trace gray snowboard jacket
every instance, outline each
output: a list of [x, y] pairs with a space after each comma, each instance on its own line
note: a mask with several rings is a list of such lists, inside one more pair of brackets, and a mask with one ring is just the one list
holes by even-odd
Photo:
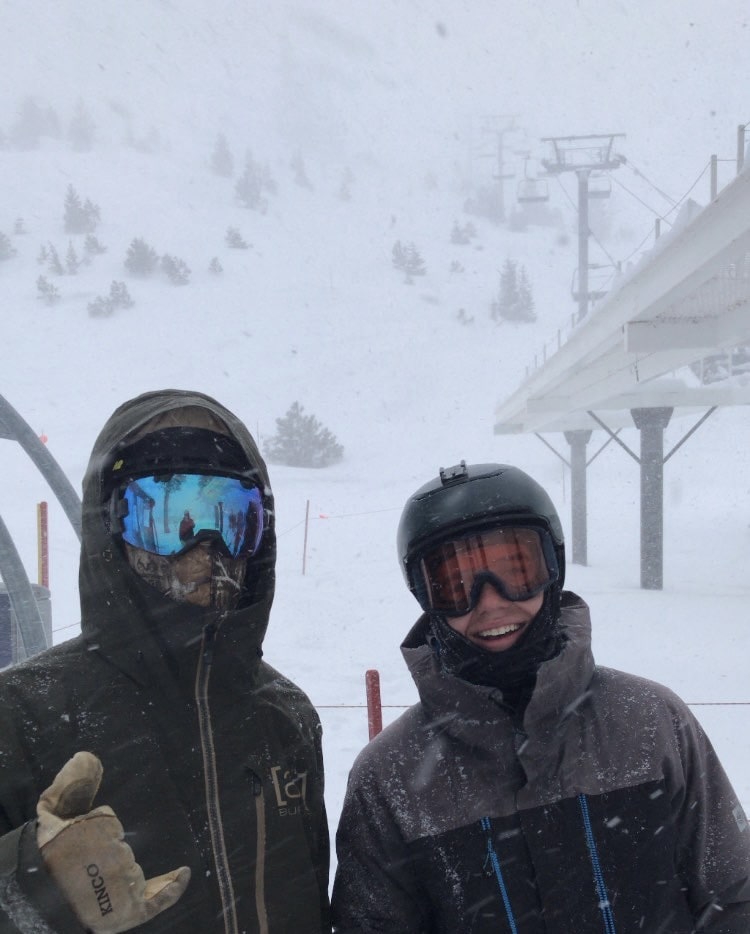
[[333, 896], [334, 931], [364, 934], [459, 934], [687, 934], [698, 931], [744, 934], [750, 932], [750, 832], [742, 809], [704, 732], [684, 703], [664, 686], [593, 663], [588, 608], [575, 594], [564, 593], [562, 617], [568, 640], [561, 654], [542, 665], [522, 725], [516, 723], [494, 689], [476, 686], [441, 672], [426, 641], [427, 621], [422, 617], [401, 648], [419, 690], [420, 700], [362, 750], [352, 769], [337, 838], [338, 867]]
[[[95, 803], [113, 807], [147, 879], [186, 864], [192, 870], [189, 886], [179, 902], [136, 930], [151, 934], [317, 934], [328, 929], [328, 836], [323, 797], [320, 719], [303, 692], [262, 660], [261, 650], [274, 592], [275, 542], [272, 499], [265, 464], [245, 427], [215, 401], [197, 393], [170, 391], [145, 394], [118, 409], [99, 435], [84, 481], [80, 586], [83, 634], [0, 675], [0, 932], [79, 934], [82, 930], [45, 870], [36, 846], [36, 800], [68, 758], [81, 749], [97, 754], [103, 765], [103, 781]], [[161, 412], [172, 411], [176, 425], [183, 406], [205, 408], [226, 423], [256, 469], [270, 523], [254, 561], [240, 608], [224, 615], [164, 598], [134, 575], [102, 523], [101, 495], [102, 473], [117, 443]]]

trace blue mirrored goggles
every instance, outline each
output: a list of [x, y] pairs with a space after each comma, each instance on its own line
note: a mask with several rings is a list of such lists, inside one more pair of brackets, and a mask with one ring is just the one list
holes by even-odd
[[264, 531], [264, 511], [260, 489], [234, 477], [196, 473], [176, 473], [160, 476], [149, 476], [132, 479], [115, 491], [114, 512], [124, 541], [133, 546], [158, 555], [172, 555], [181, 553], [201, 542], [213, 540], [218, 548], [229, 557], [250, 557], [257, 551]]

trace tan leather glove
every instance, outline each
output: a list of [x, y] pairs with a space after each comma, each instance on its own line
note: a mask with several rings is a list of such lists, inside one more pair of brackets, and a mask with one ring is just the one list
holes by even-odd
[[77, 752], [62, 768], [49, 788], [41, 795], [37, 807], [37, 841], [46, 867], [84, 927], [98, 934], [117, 934], [144, 923], [171, 906], [181, 897], [190, 879], [190, 868], [183, 867], [146, 881], [130, 847], [123, 840], [123, 827], [110, 807], [102, 806], [90, 810], [99, 787], [103, 771], [100, 759], [88, 752]]

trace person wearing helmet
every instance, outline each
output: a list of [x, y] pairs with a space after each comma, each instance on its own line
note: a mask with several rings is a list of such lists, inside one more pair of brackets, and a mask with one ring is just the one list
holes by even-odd
[[747, 934], [750, 929], [750, 830], [742, 808], [706, 736], [686, 705], [663, 685], [594, 664], [588, 607], [576, 594], [564, 591], [565, 555], [561, 522], [546, 491], [526, 473], [509, 465], [460, 463], [418, 489], [405, 505], [397, 531], [401, 571], [424, 613], [401, 645], [421, 700], [370, 742], [352, 767], [337, 836], [338, 867], [331, 902], [336, 934], [442, 934], [498, 932], [513, 934], [612, 934], [618, 932]]
[[84, 479], [80, 573], [81, 635], [0, 674], [0, 932], [113, 934], [132, 929], [201, 934], [322, 932], [330, 930], [328, 895], [329, 843], [324, 803], [320, 721], [306, 694], [262, 660], [262, 646], [274, 594], [276, 548], [273, 497], [265, 464], [245, 425], [223, 405], [198, 392], [164, 390], [141, 395], [116, 409], [96, 441]]

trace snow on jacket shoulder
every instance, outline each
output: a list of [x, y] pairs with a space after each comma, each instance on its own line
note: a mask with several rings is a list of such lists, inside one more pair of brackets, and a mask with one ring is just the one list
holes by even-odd
[[542, 666], [520, 730], [495, 692], [441, 673], [424, 639], [426, 622], [422, 618], [401, 647], [420, 693], [420, 701], [378, 736], [361, 752], [352, 769], [337, 838], [338, 868], [333, 897], [334, 929], [338, 932], [394, 932], [417, 934], [506, 931], [522, 934], [575, 934], [626, 932], [689, 934], [697, 930], [735, 934], [750, 932], [750, 835], [742, 809], [704, 732], [684, 703], [664, 686], [595, 664], [591, 653], [588, 608], [570, 593], [564, 595], [563, 620], [569, 639], [562, 653]]

